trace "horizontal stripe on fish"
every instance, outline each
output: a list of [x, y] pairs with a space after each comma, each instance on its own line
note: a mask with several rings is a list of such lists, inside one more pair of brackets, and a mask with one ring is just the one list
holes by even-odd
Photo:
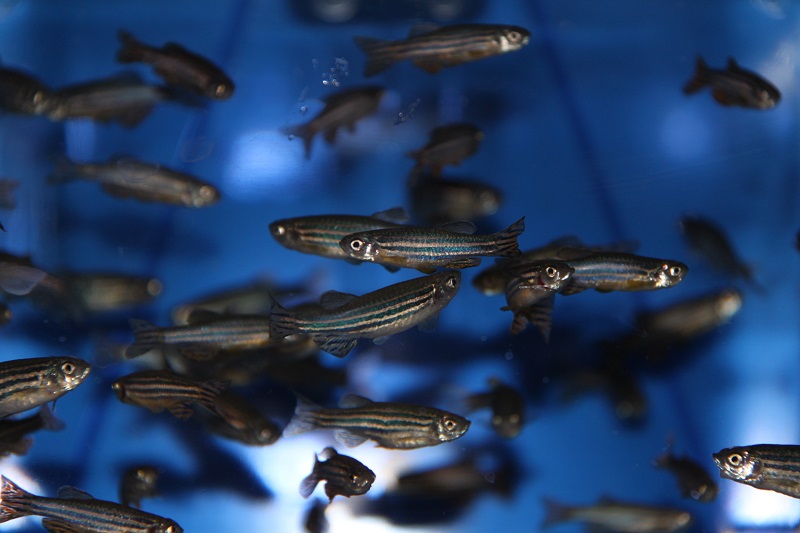
[[68, 357], [46, 357], [15, 360], [0, 363], [0, 418], [13, 414], [20, 413], [55, 400], [59, 398], [82, 383], [91, 369], [91, 365], [80, 359]]
[[592, 288], [601, 292], [612, 291], [627, 291], [652, 290], [674, 286], [682, 281], [688, 271], [688, 266], [678, 261], [653, 258], [618, 252], [604, 252], [592, 253], [582, 249], [562, 248], [555, 257], [565, 262], [575, 270], [567, 287], [563, 290], [563, 294], [571, 294]]
[[794, 445], [783, 445], [761, 444], [749, 446], [736, 447], [724, 449], [713, 455], [714, 460], [720, 470], [720, 476], [729, 479], [764, 490], [772, 490], [796, 498], [800, 498], [800, 446]]

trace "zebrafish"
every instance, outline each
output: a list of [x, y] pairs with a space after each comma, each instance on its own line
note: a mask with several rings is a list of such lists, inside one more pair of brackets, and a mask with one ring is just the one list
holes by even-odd
[[186, 357], [200, 360], [211, 359], [221, 351], [248, 350], [268, 346], [272, 341], [270, 334], [270, 319], [266, 316], [253, 315], [247, 316], [222, 316], [213, 314], [202, 317], [204, 319], [184, 326], [158, 327], [144, 320], [132, 319], [130, 323], [136, 341], [126, 349], [126, 357], [131, 358], [143, 355], [154, 349], [165, 347], [173, 347]]
[[166, 409], [175, 417], [182, 420], [190, 418], [193, 413], [189, 405], [195, 403], [202, 405], [211, 411], [215, 411], [216, 407], [215, 398], [223, 390], [227, 388], [230, 383], [226, 380], [213, 380], [202, 383], [196, 382], [175, 374], [168, 370], [146, 370], [131, 374], [119, 379], [113, 383], [112, 388], [120, 401], [145, 408], [154, 413], [159, 413]]
[[692, 514], [681, 509], [635, 504], [622, 502], [607, 498], [602, 498], [598, 504], [586, 506], [567, 506], [548, 499], [543, 500], [546, 510], [546, 515], [541, 529], [546, 528], [558, 523], [568, 521], [581, 521], [593, 530], [613, 531], [623, 533], [667, 533], [684, 529], [692, 523]]
[[758, 444], [749, 446], [726, 448], [712, 455], [715, 462], [720, 471], [720, 477], [732, 480], [759, 489], [773, 491], [796, 498], [800, 498], [800, 446], [790, 445]]
[[87, 493], [72, 487], [63, 487], [59, 489], [57, 498], [40, 497], [27, 492], [5, 477], [0, 475], [0, 523], [27, 516], [43, 516], [42, 525], [50, 533], [182, 533], [183, 529], [173, 520], [139, 510], [122, 504], [96, 499]]
[[781, 98], [780, 92], [773, 84], [754, 72], [741, 68], [733, 58], [728, 58], [726, 69], [710, 69], [702, 58], [697, 57], [694, 77], [685, 85], [683, 91], [688, 95], [696, 93], [706, 87], [710, 87], [714, 100], [724, 106], [737, 106], [758, 109], [769, 109], [775, 107]]
[[654, 460], [654, 466], [670, 471], [675, 477], [681, 494], [684, 498], [690, 498], [700, 502], [711, 502], [716, 498], [718, 491], [718, 486], [711, 478], [705, 468], [693, 460], [687, 457], [677, 457], [671, 453], [671, 443], [665, 452]]
[[90, 372], [92, 365], [80, 359], [69, 357], [45, 357], [6, 361], [0, 364], [0, 419], [13, 414], [21, 413], [58, 399], [81, 384]]
[[[311, 474], [302, 480], [300, 487], [300, 493], [303, 498], [308, 498], [313, 492], [319, 482], [325, 480], [325, 493], [331, 502], [337, 495], [348, 497], [366, 494], [369, 490], [376, 477], [373, 471], [354, 458], [339, 454], [333, 447], [326, 447], [321, 454], [315, 456], [315, 463]], [[320, 455], [324, 461], [319, 460]]]
[[516, 265], [508, 269], [507, 274], [510, 278], [506, 286], [505, 292], [507, 305], [500, 309], [514, 313], [511, 329], [511, 334], [516, 334], [524, 330], [529, 322], [536, 324], [547, 341], [549, 335], [554, 295], [569, 283], [571, 277], [575, 269], [564, 262], [552, 260], [544, 260]]
[[306, 159], [310, 158], [313, 139], [317, 133], [322, 133], [326, 142], [330, 144], [335, 142], [338, 131], [342, 128], [346, 128], [351, 132], [355, 131], [355, 124], [360, 120], [375, 113], [385, 92], [385, 88], [378, 86], [362, 86], [339, 91], [324, 98], [325, 106], [321, 112], [310, 121], [302, 125], [291, 127], [286, 130], [287, 134], [301, 138], [304, 142], [305, 154]]
[[525, 422], [525, 401], [522, 395], [515, 389], [503, 383], [498, 378], [490, 378], [489, 383], [491, 390], [487, 392], [472, 394], [466, 399], [470, 411], [488, 407], [492, 412], [491, 424], [496, 433], [505, 438], [514, 438], [519, 434]]
[[43, 429], [47, 431], [59, 431], [65, 427], [63, 423], [53, 415], [45, 403], [35, 415], [21, 419], [8, 419], [0, 420], [0, 457], [4, 457], [10, 454], [25, 455], [31, 447], [33, 440], [27, 435]]
[[378, 447], [398, 449], [410, 449], [436, 445], [462, 437], [470, 427], [470, 421], [452, 413], [429, 407], [391, 402], [376, 402], [350, 393], [342, 399], [339, 408], [323, 408], [299, 396], [294, 416], [284, 430], [284, 436], [288, 437], [317, 429], [335, 429], [335, 440], [348, 447], [355, 447], [369, 439], [375, 441]]
[[443, 167], [447, 165], [459, 165], [462, 161], [475, 153], [485, 136], [484, 132], [473, 124], [457, 123], [438, 127], [431, 131], [429, 141], [423, 148], [407, 153], [408, 156], [416, 161], [414, 172], [421, 172], [428, 170], [432, 177], [436, 178], [440, 176]]
[[598, 391], [606, 396], [617, 419], [628, 424], [637, 424], [644, 420], [647, 414], [649, 402], [645, 392], [637, 382], [631, 372], [621, 365], [607, 361], [597, 366], [573, 372], [567, 377], [565, 390], [562, 395], [563, 401], [567, 402], [571, 401], [576, 397], [592, 391]]
[[485, 457], [482, 453], [470, 452], [469, 456], [462, 456], [455, 462], [433, 468], [404, 472], [398, 475], [396, 486], [392, 492], [408, 497], [412, 496], [439, 501], [451, 498], [464, 501], [470, 501], [479, 494], [485, 492], [493, 492], [505, 497], [511, 497], [522, 473], [520, 468], [508, 454], [500, 453], [501, 457]]
[[20, 69], [8, 68], [0, 68], [0, 108], [8, 112], [32, 115], [43, 115], [51, 104], [52, 90], [34, 76]]
[[503, 195], [499, 189], [486, 184], [475, 181], [463, 179], [444, 179], [428, 175], [424, 175], [414, 179], [410, 185], [411, 204], [414, 215], [429, 224], [436, 225], [457, 221], [472, 221], [489, 216], [497, 212], [502, 202]]
[[451, 223], [437, 228], [421, 227], [402, 227], [362, 232], [346, 236], [340, 242], [341, 249], [353, 258], [393, 267], [413, 268], [425, 273], [434, 273], [437, 267], [452, 268], [464, 268], [477, 266], [481, 263], [480, 256], [500, 256], [513, 257], [520, 254], [517, 238], [524, 230], [524, 217], [502, 231], [494, 234], [474, 235], [475, 226], [470, 223], [462, 222]]
[[485, 24], [448, 25], [422, 34], [422, 29], [412, 29], [412, 35], [403, 40], [389, 41], [366, 37], [354, 37], [355, 44], [368, 56], [364, 74], [366, 78], [384, 71], [394, 63], [408, 59], [418, 67], [429, 73], [437, 73], [440, 69], [518, 50], [529, 43], [530, 31], [517, 26]]
[[343, 237], [358, 232], [397, 227], [408, 220], [408, 215], [402, 207], [397, 207], [368, 216], [344, 215], [316, 215], [277, 220], [269, 225], [270, 233], [277, 242], [287, 248], [305, 253], [319, 255], [325, 257], [346, 259], [358, 263], [342, 250], [339, 244]]
[[120, 30], [117, 35], [122, 46], [115, 57], [119, 63], [129, 63], [140, 62], [152, 65], [156, 73], [164, 79], [168, 84], [189, 89], [212, 99], [227, 99], [231, 97], [235, 89], [234, 83], [222, 70], [207, 59], [186, 49], [178, 44], [170, 42], [159, 48], [152, 47], [140, 42], [126, 31]]
[[323, 294], [320, 301], [321, 307], [317, 307], [289, 312], [274, 301], [270, 319], [270, 335], [277, 340], [293, 334], [304, 333], [312, 337], [321, 349], [342, 358], [349, 353], [360, 338], [368, 338], [380, 345], [391, 335], [419, 325], [424, 329], [429, 329], [438, 314], [452, 299], [460, 288], [461, 274], [455, 270], [440, 273], [405, 281], [359, 296], [330, 291]]
[[120, 482], [119, 493], [119, 499], [122, 504], [137, 508], [141, 507], [141, 500], [145, 498], [152, 498], [158, 494], [156, 484], [159, 476], [159, 472], [155, 467], [148, 465], [141, 465], [129, 468], [124, 472]]
[[144, 162], [129, 158], [113, 158], [105, 163], [74, 163], [63, 156], [49, 179], [50, 183], [59, 183], [76, 179], [99, 182], [106, 193], [116, 197], [125, 199], [130, 198], [146, 202], [154, 202], [198, 208], [213, 205], [220, 197], [219, 191], [212, 185], [187, 174], [173, 170], [161, 165]]
[[57, 301], [53, 303], [60, 308], [67, 311], [73, 319], [81, 319], [87, 314], [103, 313], [146, 304], [150, 302], [161, 293], [163, 287], [160, 281], [154, 278], [131, 276], [122, 274], [97, 272], [93, 273], [62, 272], [58, 274], [58, 278], [63, 282], [64, 290], [53, 295]]
[[260, 411], [243, 397], [226, 390], [217, 395], [214, 401], [216, 415], [211, 413], [204, 417], [204, 423], [207, 429], [213, 433], [229, 439], [238, 441], [251, 446], [264, 446], [274, 444], [281, 435], [281, 430], [276, 424], [262, 415]]
[[315, 499], [307, 509], [304, 522], [305, 531], [309, 533], [326, 533], [329, 529], [329, 523], [325, 515], [325, 512], [329, 504], [320, 499]]

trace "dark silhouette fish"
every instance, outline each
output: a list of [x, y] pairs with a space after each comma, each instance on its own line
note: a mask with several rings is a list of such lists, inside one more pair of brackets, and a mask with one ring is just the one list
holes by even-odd
[[763, 110], [775, 107], [781, 98], [781, 93], [773, 84], [754, 72], [741, 68], [733, 58], [729, 58], [725, 69], [718, 70], [710, 68], [701, 57], [697, 57], [694, 77], [684, 86], [684, 93], [693, 94], [706, 87], [710, 87], [714, 100], [724, 106], [736, 106]]

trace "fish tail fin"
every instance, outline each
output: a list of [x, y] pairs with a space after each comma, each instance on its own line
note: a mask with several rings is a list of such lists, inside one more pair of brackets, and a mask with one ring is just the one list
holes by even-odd
[[319, 475], [319, 469], [320, 461], [315, 454], [315, 461], [312, 473], [303, 479], [300, 485], [299, 491], [302, 497], [307, 499], [312, 494], [320, 480]]
[[310, 159], [313, 139], [316, 133], [316, 129], [312, 127], [310, 123], [295, 126], [284, 129], [284, 133], [290, 136], [302, 139], [304, 146], [305, 159]]
[[118, 30], [118, 36], [121, 46], [116, 55], [116, 60], [121, 63], [143, 62], [144, 56], [145, 46], [141, 43], [131, 34], [124, 30]]
[[297, 325], [297, 318], [290, 312], [281, 306], [274, 298], [271, 303], [270, 314], [270, 338], [278, 340], [299, 332]]
[[543, 498], [542, 502], [545, 508], [545, 516], [540, 527], [542, 529], [544, 529], [569, 519], [571, 508], [548, 498]]
[[308, 399], [296, 393], [297, 403], [294, 415], [286, 427], [283, 432], [284, 437], [288, 437], [308, 432], [317, 428], [317, 414], [320, 407]]
[[25, 516], [29, 514], [23, 510], [19, 510], [14, 507], [15, 503], [23, 504], [35, 496], [22, 489], [10, 480], [4, 476], [0, 476], [0, 523]]
[[524, 231], [525, 227], [524, 221], [526, 217], [523, 217], [501, 232], [495, 234], [496, 246], [496, 255], [511, 257], [520, 256], [521, 252], [516, 238]]
[[39, 414], [42, 424], [42, 428], [48, 431], [59, 431], [65, 428], [64, 422], [57, 418], [46, 404], [39, 409]]
[[355, 44], [367, 55], [367, 61], [364, 72], [364, 77], [370, 77], [379, 73], [389, 68], [395, 61], [390, 54], [384, 53], [384, 44], [388, 41], [369, 37], [357, 37], [354, 37]]
[[23, 296], [28, 294], [41, 282], [47, 277], [47, 273], [30, 266], [5, 263], [0, 268], [0, 289], [10, 294], [17, 296]]
[[697, 92], [708, 85], [708, 73], [709, 69], [703, 58], [698, 56], [696, 60], [695, 72], [692, 79], [687, 82], [683, 89], [683, 92], [688, 95]]
[[59, 155], [55, 157], [55, 165], [52, 173], [47, 176], [47, 184], [60, 184], [79, 179], [76, 172], [76, 163], [75, 163], [67, 157], [63, 155]]
[[134, 334], [134, 343], [126, 349], [125, 355], [128, 359], [137, 357], [145, 354], [161, 346], [162, 342], [162, 336], [158, 327], [144, 320], [136, 319], [128, 320]]
[[200, 402], [203, 406], [216, 413], [217, 412], [216, 403], [216, 399], [219, 395], [219, 394], [228, 389], [231, 383], [230, 380], [224, 379], [213, 379], [200, 384], [201, 392]]

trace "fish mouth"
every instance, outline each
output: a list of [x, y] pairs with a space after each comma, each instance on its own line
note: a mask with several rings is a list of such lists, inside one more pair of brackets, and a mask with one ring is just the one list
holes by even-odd
[[737, 479], [731, 475], [728, 471], [724, 464], [722, 459], [719, 454], [712, 454], [713, 459], [717, 466], [719, 470], [720, 477], [726, 479]]

